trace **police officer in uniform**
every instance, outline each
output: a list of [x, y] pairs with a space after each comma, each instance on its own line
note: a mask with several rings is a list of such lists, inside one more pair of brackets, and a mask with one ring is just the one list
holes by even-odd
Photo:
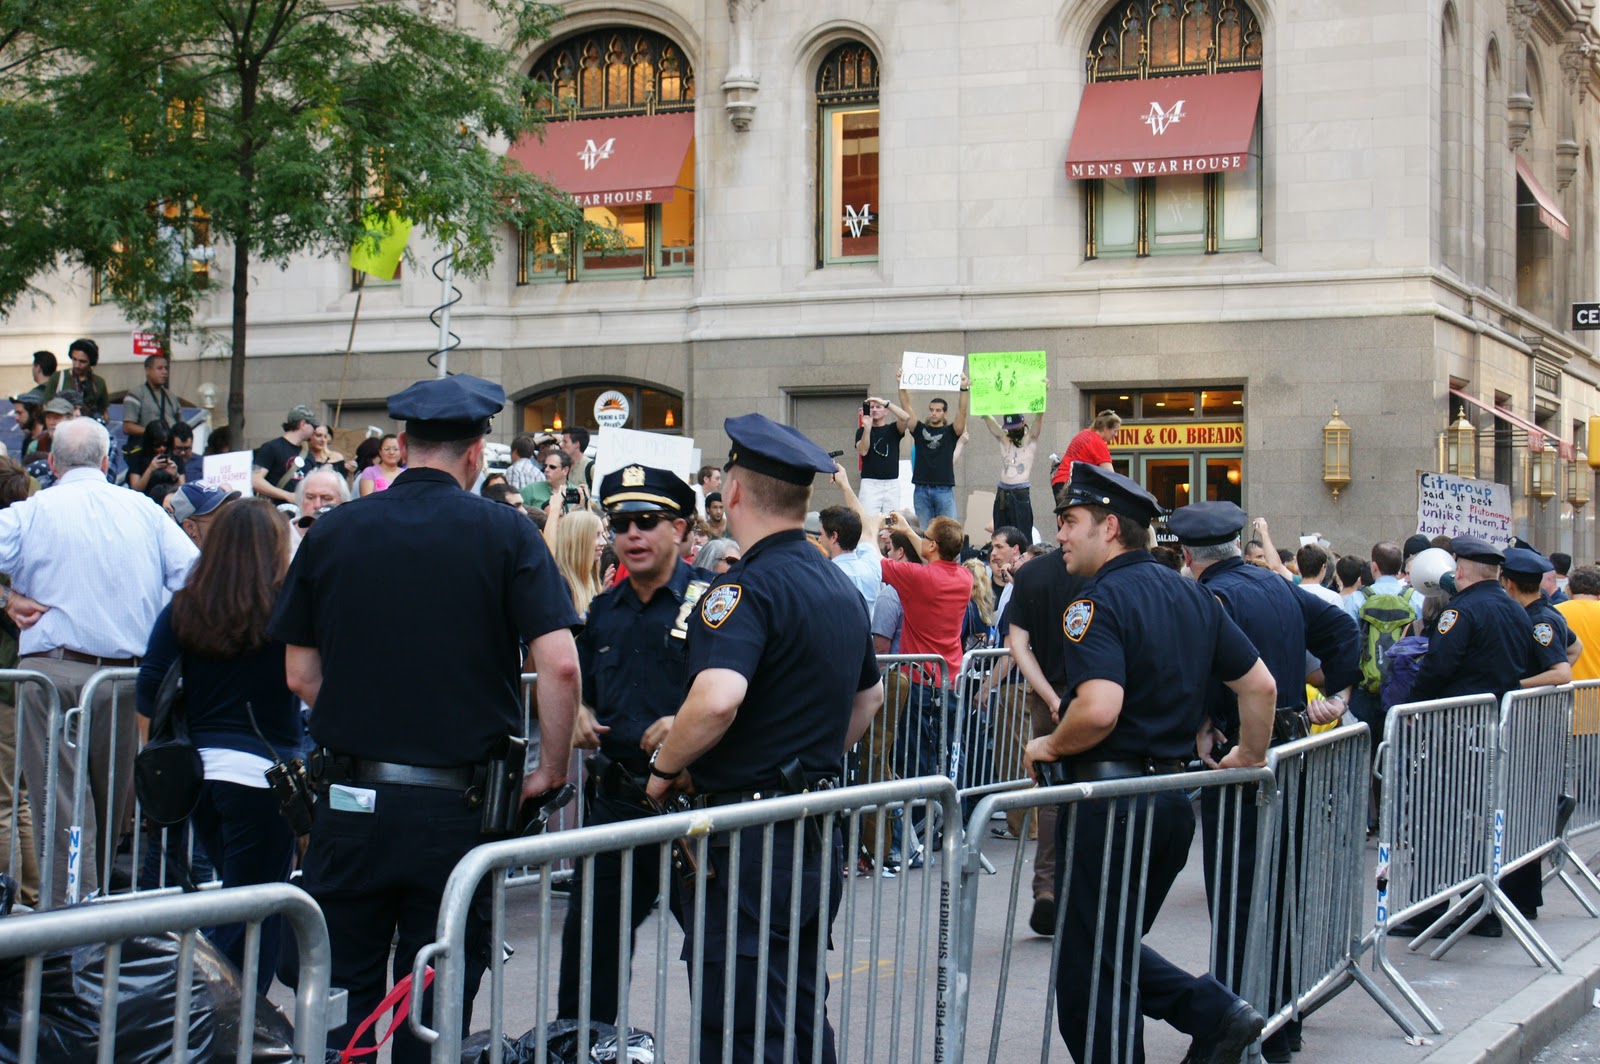
[[[743, 557], [702, 596], [689, 626], [688, 695], [650, 766], [652, 798], [692, 789], [698, 803], [713, 806], [834, 785], [844, 753], [866, 731], [883, 700], [864, 601], [847, 577], [808, 542], [803, 529], [813, 477], [836, 469], [826, 452], [790, 427], [753, 413], [725, 421], [731, 452], [722, 490], [729, 531]], [[814, 822], [774, 831], [764, 1045], [755, 1045], [757, 956], [763, 944], [759, 923], [763, 831], [749, 829], [741, 838], [736, 927], [728, 927], [729, 838], [717, 838], [710, 849], [705, 907], [700, 1061], [720, 1064], [724, 1029], [732, 1027], [733, 1060], [781, 1062], [786, 1029], [794, 1032], [794, 1060], [811, 1060], [819, 1038], [824, 1062], [837, 1059], [832, 1025], [813, 1030], [819, 920], [830, 927], [841, 897], [843, 848], [840, 832], [825, 840]], [[790, 946], [798, 953], [794, 1014], [785, 1016]], [[795, 847], [803, 847], [801, 893], [789, 897]], [[724, 985], [734, 980], [734, 1016], [723, 1016]], [[736, 970], [724, 970], [728, 935], [735, 937]], [[801, 913], [798, 937], [789, 938], [791, 905]], [[691, 931], [695, 908], [685, 900], [679, 916]], [[821, 874], [824, 845], [833, 847], [826, 882]]]
[[[687, 639], [690, 616], [713, 576], [680, 560], [678, 552], [695, 516], [695, 497], [691, 487], [670, 471], [634, 464], [609, 473], [602, 479], [600, 495], [628, 579], [596, 597], [577, 641], [584, 691], [577, 744], [598, 751], [588, 760], [585, 824], [592, 826], [641, 818], [654, 812], [645, 796], [650, 754], [668, 734], [687, 687]], [[623, 870], [620, 852], [597, 856], [592, 874], [593, 911], [584, 919], [581, 884], [574, 886], [563, 929], [557, 1015], [578, 1018], [581, 985], [590, 984], [592, 1020], [614, 1024], [617, 1015]], [[633, 852], [630, 928], [635, 932], [655, 905], [659, 883], [658, 848], [642, 847]], [[582, 967], [585, 925], [591, 945], [587, 969]]]
[[[1147, 549], [1150, 522], [1162, 513], [1154, 497], [1127, 477], [1079, 462], [1058, 502], [1059, 539], [1070, 572], [1093, 579], [1065, 614], [1063, 628], [1069, 644], [1067, 694], [1057, 729], [1027, 745], [1029, 764], [1062, 761], [1068, 783], [1183, 772], [1203, 720], [1202, 693], [1213, 679], [1222, 680], [1238, 697], [1241, 741], [1221, 762], [1225, 768], [1262, 765], [1270, 737], [1276, 689], [1271, 674], [1248, 639], [1209, 592], [1156, 561]], [[1264, 1027], [1262, 1016], [1210, 975], [1192, 976], [1140, 943], [1186, 861], [1194, 831], [1194, 816], [1183, 792], [1172, 791], [1146, 803], [1099, 801], [1078, 804], [1076, 816], [1058, 818], [1058, 854], [1065, 855], [1068, 827], [1077, 823], [1071, 862], [1058, 867], [1057, 901], [1064, 909], [1057, 989], [1058, 1027], [1075, 1062], [1110, 1063], [1113, 1028], [1133, 1011], [1163, 1019], [1195, 1039], [1188, 1059], [1195, 1064], [1235, 1064]], [[1117, 870], [1131, 831], [1134, 857], [1125, 905], [1120, 877], [1114, 870], [1102, 898], [1102, 858], [1109, 848]], [[1113, 1019], [1118, 943], [1123, 972], [1132, 971], [1133, 949], [1140, 948], [1138, 988], [1125, 987], [1122, 1017]], [[1142, 1019], [1135, 1024], [1131, 1060], [1143, 1060]], [[1146, 876], [1143, 911], [1134, 911], [1141, 876]], [[1094, 1008], [1094, 1043], [1086, 1046], [1090, 1008]], [[1150, 831], [1148, 862], [1139, 859], [1146, 829]], [[1098, 973], [1098, 996], [1091, 1001], [1089, 987]]]
[[[1326, 724], [1343, 716], [1349, 689], [1359, 677], [1359, 633], [1355, 621], [1339, 607], [1311, 595], [1269, 570], [1243, 562], [1238, 538], [1247, 514], [1231, 501], [1197, 503], [1174, 510], [1167, 523], [1183, 549], [1185, 564], [1253, 643], [1273, 677], [1277, 692], [1273, 745], [1305, 736], [1307, 723]], [[1238, 916], [1249, 912], [1256, 855], [1255, 820], [1248, 815], [1239, 819], [1236, 866], [1233, 838], [1223, 838], [1218, 819], [1231, 826], [1233, 809], [1221, 810], [1221, 791], [1206, 788], [1201, 795], [1204, 870], [1208, 897], [1216, 914], [1217, 959], [1227, 966], [1225, 979], [1237, 988], [1243, 975], [1246, 922]], [[1207, 725], [1196, 739], [1200, 757], [1214, 768], [1213, 752], [1218, 741], [1237, 744], [1238, 722], [1235, 696], [1220, 682], [1212, 682], [1206, 691]], [[1261, 1055], [1271, 1064], [1289, 1061], [1291, 1050], [1300, 1048], [1300, 1023], [1292, 1021], [1264, 1041]], [[1320, 660], [1326, 689], [1335, 694], [1306, 705], [1307, 652]], [[1286, 926], [1276, 927], [1271, 956], [1281, 979], [1288, 979]], [[1226, 904], [1217, 905], [1216, 860], [1219, 844], [1223, 851], [1222, 868], [1239, 868], [1239, 882], [1222, 884]], [[1268, 1006], [1274, 1010], [1283, 1004], [1288, 987], [1274, 981]], [[1291, 861], [1280, 863], [1280, 892], [1286, 884]], [[1292, 834], [1284, 821], [1280, 842], [1287, 847]], [[1293, 910], [1280, 904], [1277, 915], [1284, 922]]]
[[[1553, 638], [1541, 642], [1530, 614], [1507, 593], [1499, 578], [1504, 553], [1477, 536], [1461, 536], [1453, 540], [1450, 547], [1457, 560], [1455, 575], [1456, 592], [1439, 618], [1427, 652], [1423, 655], [1409, 697], [1416, 702], [1489, 693], [1501, 698], [1511, 690], [1570, 682], [1571, 672], [1564, 648]], [[1533, 881], [1531, 890], [1526, 883], [1527, 869], [1507, 875], [1500, 885], [1523, 912], [1537, 911], [1538, 867], [1531, 865]], [[1442, 904], [1389, 929], [1392, 936], [1415, 937], [1445, 913]], [[1499, 918], [1491, 913], [1474, 926], [1472, 933], [1497, 938], [1503, 933]]]
[[[434, 937], [439, 899], [452, 868], [470, 848], [509, 832], [484, 833], [484, 798], [490, 771], [523, 756], [511, 738], [521, 731], [521, 673], [528, 658], [537, 674], [541, 764], [522, 781], [521, 796], [532, 797], [565, 783], [579, 689], [578, 661], [571, 630], [577, 621], [566, 588], [538, 531], [517, 511], [466, 491], [481, 467], [485, 433], [506, 399], [500, 386], [465, 374], [415, 384], [389, 398], [389, 415], [406, 423], [401, 439], [408, 465], [389, 490], [331, 511], [307, 532], [288, 574], [268, 633], [286, 644], [288, 685], [313, 708], [310, 727], [317, 745], [308, 767], [320, 790], [301, 882], [325, 913], [333, 951], [333, 984], [349, 990], [348, 1023], [329, 1033], [329, 1045], [340, 1049], [384, 995], [392, 943], [394, 978], [409, 974], [416, 949]], [[487, 882], [468, 928], [467, 1014], [489, 957]], [[393, 1043], [396, 1062], [426, 1061], [428, 1053], [401, 1019]], [[394, 650], [410, 643], [421, 651], [397, 666]]]

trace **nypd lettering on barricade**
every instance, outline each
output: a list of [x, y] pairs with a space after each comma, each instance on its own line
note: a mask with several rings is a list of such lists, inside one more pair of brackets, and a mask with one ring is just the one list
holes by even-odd
[[1098, 163], [1080, 163], [1072, 162], [1068, 164], [1069, 178], [1083, 179], [1156, 176], [1179, 174], [1193, 174], [1242, 170], [1247, 167], [1249, 156], [1244, 154], [1134, 160]]

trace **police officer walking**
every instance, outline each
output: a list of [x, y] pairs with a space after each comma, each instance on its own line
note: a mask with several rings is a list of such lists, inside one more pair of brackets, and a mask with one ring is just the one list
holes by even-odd
[[[1303, 591], [1272, 571], [1243, 562], [1239, 538], [1248, 517], [1231, 501], [1197, 503], [1174, 510], [1167, 523], [1183, 549], [1185, 563], [1255, 646], [1273, 677], [1277, 693], [1272, 746], [1306, 736], [1306, 724], [1325, 724], [1337, 720], [1345, 711], [1349, 688], [1359, 679], [1359, 633], [1355, 621], [1341, 608]], [[1223, 792], [1211, 787], [1202, 791], [1200, 807], [1207, 895], [1218, 921], [1213, 929], [1222, 976], [1230, 986], [1239, 987], [1244, 972], [1246, 920], [1252, 897], [1256, 853], [1255, 818], [1239, 817], [1235, 829], [1232, 809], [1221, 809]], [[1207, 723], [1197, 738], [1198, 754], [1212, 768], [1215, 743], [1237, 744], [1239, 723], [1235, 696], [1219, 681], [1212, 681], [1205, 692]], [[1272, 968], [1267, 1005], [1273, 1012], [1287, 1000], [1291, 950], [1286, 925], [1293, 908], [1280, 904], [1271, 948]], [[1284, 1064], [1301, 1045], [1300, 1023], [1293, 1020], [1263, 1041], [1262, 1057], [1271, 1064]], [[1307, 653], [1319, 660], [1329, 697], [1306, 705]], [[1299, 857], [1280, 861], [1279, 893], [1289, 881], [1299, 882]], [[1222, 850], [1221, 868], [1237, 869], [1237, 881], [1219, 885], [1225, 904], [1218, 904], [1218, 847]], [[1281, 823], [1280, 846], [1299, 836], [1286, 819]]]
[[[883, 700], [864, 601], [847, 576], [806, 540], [803, 526], [813, 477], [836, 469], [832, 458], [798, 431], [753, 413], [725, 421], [731, 452], [722, 492], [730, 532], [743, 557], [702, 596], [690, 624], [688, 656], [689, 691], [649, 769], [652, 798], [692, 789], [698, 803], [710, 807], [836, 785], [844, 752], [866, 731]], [[809, 826], [778, 825], [772, 835], [771, 924], [760, 927], [763, 830], [744, 831], [739, 850], [737, 923], [728, 928], [731, 837], [719, 836], [708, 850], [702, 982], [696, 987], [701, 1009], [701, 1061], [721, 1063], [724, 1030], [732, 1027], [733, 1060], [781, 1062], [786, 1032], [794, 1036], [794, 1060], [812, 1060], [818, 1038], [824, 1062], [837, 1059], [832, 1026], [815, 1031], [817, 961], [818, 934], [831, 925], [841, 899], [843, 846], [838, 830], [826, 841]], [[764, 1043], [755, 1044], [758, 953], [767, 948]], [[800, 895], [789, 896], [796, 847], [803, 847]], [[795, 962], [794, 1013], [784, 1016], [790, 961]], [[735, 970], [724, 969], [729, 934], [736, 940]], [[723, 1015], [724, 987], [732, 980], [734, 1015]], [[822, 879], [822, 845], [832, 846], [828, 879]], [[790, 907], [799, 907], [799, 931], [790, 938]], [[692, 933], [695, 906], [679, 914]]]
[[[577, 643], [583, 679], [584, 710], [580, 714], [578, 745], [597, 750], [588, 760], [585, 822], [589, 827], [651, 816], [654, 810], [646, 797], [650, 753], [666, 738], [687, 687], [687, 641], [689, 616], [713, 577], [679, 560], [679, 550], [695, 517], [695, 497], [690, 486], [669, 471], [633, 464], [605, 475], [599, 493], [628, 579], [595, 598]], [[557, 1015], [578, 1018], [582, 986], [590, 986], [589, 1019], [613, 1024], [617, 1016], [621, 959], [633, 953], [631, 932], [626, 956], [621, 951], [620, 918], [624, 877], [620, 852], [596, 856], [590, 881], [593, 911], [585, 916], [581, 881], [574, 885], [563, 929]], [[630, 927], [635, 932], [655, 906], [659, 884], [658, 848], [642, 846], [633, 852]], [[583, 951], [586, 926], [589, 951], [586, 968]]]
[[[1060, 722], [1053, 733], [1030, 741], [1026, 759], [1031, 763], [1062, 761], [1067, 782], [1084, 782], [1182, 772], [1193, 752], [1203, 710], [1198, 696], [1212, 679], [1222, 680], [1238, 697], [1240, 742], [1221, 762], [1226, 768], [1263, 765], [1271, 729], [1276, 689], [1271, 674], [1249, 641], [1210, 593], [1157, 562], [1147, 549], [1150, 522], [1162, 512], [1155, 498], [1129, 478], [1078, 462], [1058, 503], [1059, 540], [1070, 572], [1093, 580], [1064, 615], [1064, 635], [1073, 646]], [[1194, 831], [1194, 816], [1183, 792], [1168, 791], [1149, 802], [1095, 801], [1077, 804], [1076, 816], [1058, 818], [1058, 853], [1072, 859], [1058, 867], [1057, 903], [1063, 907], [1057, 990], [1058, 1027], [1074, 1061], [1110, 1064], [1113, 1032], [1141, 1013], [1162, 1018], [1195, 1039], [1189, 1058], [1192, 1064], [1235, 1064], [1264, 1027], [1263, 1016], [1210, 975], [1192, 976], [1141, 943], [1187, 858]], [[1117, 868], [1125, 851], [1137, 855], [1124, 873], [1113, 873], [1102, 891], [1102, 863], [1108, 850]], [[1142, 1018], [1135, 1019], [1130, 1059], [1143, 1060]], [[1137, 988], [1124, 985], [1122, 973], [1133, 970], [1135, 948], [1140, 950]], [[1066, 835], [1075, 823], [1077, 832], [1069, 850]], [[1142, 882], [1143, 910], [1133, 908]], [[1091, 1008], [1095, 1037], [1087, 1046]]]
[[[528, 651], [537, 674], [541, 764], [520, 783], [520, 798], [537, 795], [565, 783], [579, 689], [578, 660], [570, 628], [577, 623], [563, 582], [537, 530], [515, 510], [466, 491], [481, 467], [485, 433], [506, 400], [500, 385], [459, 374], [415, 384], [388, 399], [389, 416], [406, 423], [401, 439], [408, 465], [389, 490], [332, 510], [307, 532], [287, 576], [268, 634], [286, 644], [288, 685], [313, 708], [310, 727], [318, 747], [308, 765], [320, 793], [300, 881], [326, 915], [333, 955], [332, 983], [349, 991], [348, 1022], [329, 1034], [330, 1045], [340, 1049], [384, 995], [391, 947], [395, 979], [410, 973], [414, 955], [435, 933], [439, 900], [452, 867], [475, 845], [508, 835], [516, 808], [489, 808], [484, 799], [494, 780], [517, 779], [522, 769], [520, 676]], [[468, 922], [464, 1025], [490, 954], [487, 881]], [[426, 1061], [428, 1052], [402, 1020], [393, 1041], [396, 1062]], [[393, 665], [395, 645], [415, 641], [414, 665]]]

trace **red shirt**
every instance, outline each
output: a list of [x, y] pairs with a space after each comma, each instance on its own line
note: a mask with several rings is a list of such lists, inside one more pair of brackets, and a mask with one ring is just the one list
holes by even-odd
[[942, 656], [948, 663], [951, 677], [959, 675], [962, 656], [961, 625], [974, 588], [971, 573], [957, 562], [942, 560], [921, 564], [884, 559], [881, 564], [883, 581], [896, 589], [900, 597], [904, 615], [900, 652], [906, 654]]
[[1107, 443], [1095, 430], [1089, 428], [1081, 431], [1070, 442], [1058, 468], [1052, 476], [1051, 485], [1063, 483], [1069, 479], [1072, 462], [1080, 461], [1095, 465], [1109, 464], [1112, 459]]

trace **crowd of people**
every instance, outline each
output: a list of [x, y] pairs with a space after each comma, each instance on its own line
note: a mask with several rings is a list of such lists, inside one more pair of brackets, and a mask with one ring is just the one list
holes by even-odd
[[[0, 716], [0, 813], [16, 812], [24, 902], [104, 891], [109, 847], [135, 832], [129, 786], [137, 730], [177, 671], [206, 780], [190, 823], [194, 847], [228, 886], [287, 879], [296, 865], [330, 921], [336, 984], [350, 990], [352, 1026], [383, 996], [391, 941], [397, 978], [431, 935], [443, 879], [467, 848], [515, 829], [471, 802], [490, 766], [516, 762], [522, 798], [538, 801], [562, 787], [573, 745], [586, 751], [586, 821], [598, 825], [648, 815], [684, 796], [706, 806], [841, 784], [850, 762], [902, 777], [949, 773], [954, 735], [999, 778], [1058, 761], [1069, 782], [1262, 763], [1267, 746], [1357, 720], [1381, 734], [1387, 709], [1403, 701], [1600, 678], [1600, 568], [1469, 537], [1406, 540], [1343, 553], [1314, 536], [1291, 553], [1232, 502], [1199, 502], [1166, 515], [1144, 488], [1109, 469], [1117, 416], [1102, 413], [1074, 439], [1053, 479], [1055, 532], [1037, 533], [1030, 487], [1042, 418], [984, 419], [1001, 452], [989, 535], [973, 543], [955, 514], [953, 467], [968, 425], [967, 388], [912, 415], [908, 394], [863, 403], [852, 471], [796, 431], [755, 415], [728, 420], [729, 460], [692, 478], [632, 463], [596, 479], [587, 431], [516, 435], [504, 471], [485, 467], [483, 437], [505, 401], [499, 386], [464, 375], [419, 383], [389, 399], [404, 432], [367, 439], [347, 458], [309, 406], [295, 406], [254, 456], [251, 500], [208, 484], [160, 355], [145, 360], [145, 382], [121, 401], [127, 442], [114, 457], [96, 347], [76, 341], [68, 369], [38, 354], [35, 391], [13, 398], [26, 453], [0, 460], [0, 664], [42, 672], [69, 707], [100, 668], [138, 666], [137, 717], [112, 713], [107, 685], [93, 708], [83, 847], [75, 868], [62, 841], [42, 839], [43, 782], [54, 773], [57, 830], [71, 824], [76, 762], [48, 745], [51, 701], [38, 686], [18, 685]], [[1115, 951], [1095, 952], [1097, 886], [1081, 834], [1122, 847], [1114, 808], [1080, 809], [1076, 856], [1058, 861], [1065, 826], [1048, 806], [1037, 817], [1030, 929], [1062, 938], [1058, 1025], [1074, 1060], [1100, 1059], [1085, 1041], [1091, 1011], [1105, 1030], [1111, 1004], [1087, 995], [1096, 964], [1109, 987]], [[614, 1019], [623, 894], [636, 929], [657, 899], [654, 863], [595, 862], [592, 917], [567, 912], [557, 999], [569, 1016], [587, 980], [594, 1019]], [[1193, 1036], [1189, 1061], [1235, 1061], [1262, 1030], [1262, 1015], [1232, 994], [1237, 969], [1193, 977], [1146, 951], [1141, 1007]], [[1200, 829], [1210, 871], [1219, 846], [1254, 851], [1253, 835], [1226, 841], [1215, 804], [1159, 806], [1145, 913], [1105, 911], [1105, 921], [1149, 926]], [[755, 1054], [748, 925], [707, 927], [706, 1002], [734, 980], [735, 1015], [706, 1008], [705, 1046], [731, 1024], [741, 1060]], [[829, 861], [833, 875], [896, 876], [926, 863], [920, 810], [889, 825], [889, 843]], [[309, 841], [300, 845], [267, 778], [276, 767], [303, 763], [316, 800]], [[832, 1045], [832, 1028], [813, 1029], [815, 928], [801, 934], [796, 1046]], [[392, 635], [426, 625], [435, 669], [400, 668]], [[536, 736], [522, 736], [522, 671], [539, 672]], [[1536, 868], [1505, 888], [1529, 920], [1541, 902]], [[1262, 1045], [1265, 1060], [1288, 1061], [1305, 1036], [1291, 1023]], [[491, 955], [481, 912], [472, 924], [470, 995]], [[900, 509], [899, 456], [902, 437], [913, 437], [913, 506]], [[259, 985], [274, 978], [281, 931], [263, 927]], [[845, 502], [809, 512], [815, 475], [830, 476]], [[241, 929], [215, 929], [216, 942], [237, 963], [245, 959]], [[821, 862], [806, 848], [804, 893], [819, 898]], [[958, 711], [1018, 719], [967, 733]], [[737, 969], [723, 972], [718, 934], [739, 937]], [[913, 655], [925, 664], [878, 671], [882, 654]], [[1244, 882], [1217, 911], [1243, 912], [1252, 886]], [[778, 833], [781, 868], [807, 837]], [[417, 1059], [424, 1048], [400, 1032], [395, 1059]], [[439, 627], [440, 596], [470, 606]], [[1244, 922], [1224, 915], [1214, 933], [1239, 937]], [[755, 891], [758, 867], [734, 877]], [[969, 651], [995, 649], [972, 669]], [[1473, 931], [1501, 933], [1492, 916]]]

